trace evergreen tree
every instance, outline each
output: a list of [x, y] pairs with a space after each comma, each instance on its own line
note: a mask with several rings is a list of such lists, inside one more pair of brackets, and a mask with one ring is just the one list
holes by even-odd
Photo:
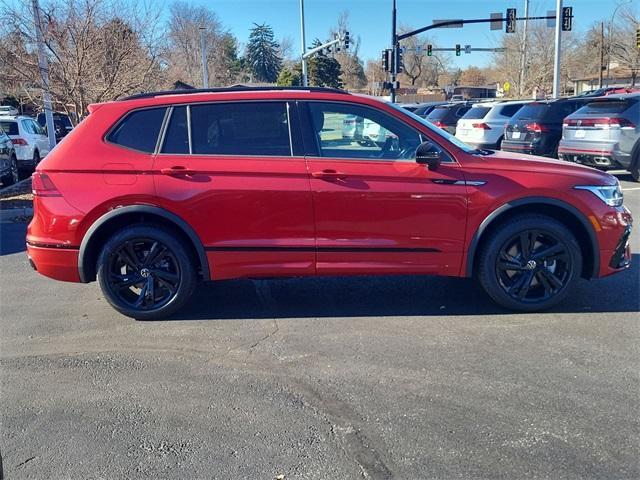
[[[312, 57], [308, 63], [308, 84], [314, 86], [323, 86], [337, 88], [342, 88], [343, 84], [341, 78], [342, 72], [340, 64], [337, 60], [327, 55], [321, 51]], [[312, 45], [314, 48], [322, 44], [317, 38]]]
[[254, 23], [255, 27], [251, 29], [245, 55], [245, 59], [246, 65], [252, 74], [255, 81], [272, 83], [275, 82], [282, 67], [282, 61], [278, 54], [279, 48], [278, 44], [274, 39], [274, 33], [272, 28], [265, 24], [259, 25]]
[[301, 86], [301, 74], [300, 67], [292, 69], [288, 68], [283, 68], [280, 73], [277, 79], [277, 86]]

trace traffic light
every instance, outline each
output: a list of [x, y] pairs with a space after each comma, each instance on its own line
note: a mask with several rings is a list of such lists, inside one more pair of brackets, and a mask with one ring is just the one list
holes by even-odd
[[514, 8], [508, 8], [506, 12], [506, 25], [505, 29], [506, 33], [515, 33], [516, 29], [516, 9]]
[[640, 48], [640, 26], [638, 26], [636, 30], [636, 45], [639, 50]]
[[396, 50], [397, 54], [395, 68], [396, 73], [401, 73], [404, 71], [403, 64], [403, 49], [397, 46]]
[[347, 49], [349, 48], [350, 40], [350, 36], [348, 31], [345, 31], [344, 34], [344, 48]]
[[460, 44], [456, 44], [455, 49], [455, 54], [456, 56], [460, 56], [461, 54], [461, 46]]
[[389, 51], [390, 50], [386, 49], [382, 51], [382, 66], [384, 71], [388, 72], [390, 71], [389, 64]]
[[433, 52], [432, 46], [433, 45], [429, 44], [427, 46], [427, 56], [432, 56]]
[[572, 28], [572, 17], [573, 19], [572, 11], [572, 7], [564, 7], [562, 8], [561, 19], [561, 27], [562, 31], [570, 31]]

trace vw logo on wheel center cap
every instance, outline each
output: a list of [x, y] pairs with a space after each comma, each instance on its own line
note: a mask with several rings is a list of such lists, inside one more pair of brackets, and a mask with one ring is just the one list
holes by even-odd
[[537, 262], [534, 260], [529, 260], [526, 265], [526, 267], [528, 270], [532, 270], [536, 268], [537, 266]]
[[146, 278], [148, 278], [149, 277], [151, 273], [149, 269], [147, 268], [142, 268], [140, 271], [140, 273], [141, 277]]

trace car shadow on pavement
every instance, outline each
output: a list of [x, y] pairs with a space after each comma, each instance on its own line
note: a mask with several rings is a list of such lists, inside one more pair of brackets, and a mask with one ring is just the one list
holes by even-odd
[[[496, 305], [472, 279], [420, 276], [386, 276], [382, 277], [325, 277], [267, 280], [240, 280], [213, 282], [201, 285], [187, 306], [168, 320], [186, 320], [268, 318], [360, 317], [365, 316], [433, 316], [503, 314], [513, 313]], [[607, 278], [590, 281], [580, 280], [573, 291], [563, 303], [548, 312], [555, 313], [628, 312], [640, 312], [640, 255], [634, 253], [632, 266], [629, 270]]]

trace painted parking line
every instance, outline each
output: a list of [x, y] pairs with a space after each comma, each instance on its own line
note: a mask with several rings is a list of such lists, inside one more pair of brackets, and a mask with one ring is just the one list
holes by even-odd
[[629, 191], [640, 190], [640, 187], [632, 187], [628, 188], [622, 188], [623, 191]]

